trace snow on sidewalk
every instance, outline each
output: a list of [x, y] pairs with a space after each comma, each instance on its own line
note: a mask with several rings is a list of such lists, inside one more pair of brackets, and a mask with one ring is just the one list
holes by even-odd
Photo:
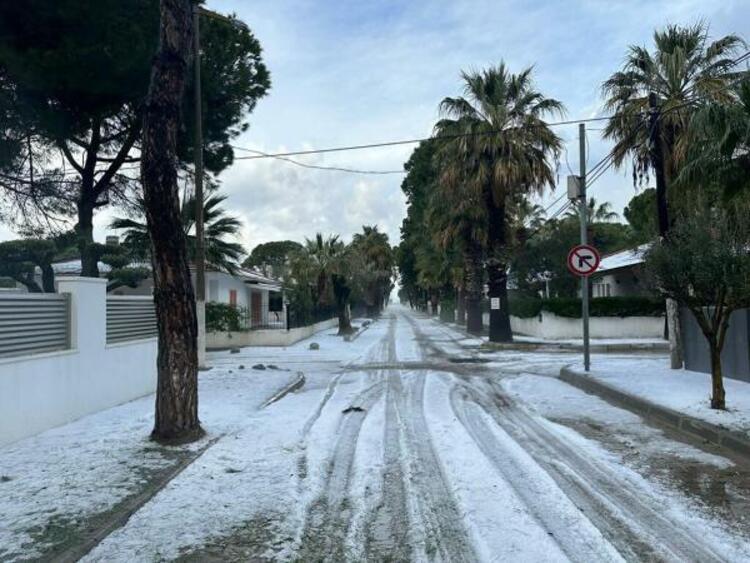
[[[387, 325], [383, 324], [369, 330], [353, 345], [338, 338], [327, 338], [331, 333], [321, 333], [288, 349], [274, 348], [245, 349], [254, 358], [281, 366], [303, 363], [306, 382], [302, 389], [258, 412], [246, 415], [247, 423], [239, 430], [221, 439], [130, 518], [127, 524], [109, 536], [83, 560], [91, 562], [168, 560], [184, 556], [197, 560], [243, 560], [251, 556], [241, 547], [253, 542], [265, 545], [268, 551], [261, 556], [271, 560], [287, 560], [303, 526], [306, 508], [321, 492], [334, 444], [327, 438], [335, 434], [341, 419], [341, 412], [370, 382], [358, 372], [344, 373], [331, 379], [334, 358], [354, 360], [366, 354], [381, 337]], [[312, 351], [308, 348], [311, 341], [320, 343], [320, 350]], [[230, 361], [232, 356], [222, 353], [222, 360]]]
[[[595, 355], [592, 360], [592, 368], [588, 376], [616, 389], [693, 417], [734, 430], [750, 432], [750, 383], [724, 378], [727, 407], [726, 411], [710, 409], [711, 375], [685, 370], [673, 370], [669, 368], [668, 360], [663, 358], [638, 358]], [[585, 375], [582, 365], [576, 364], [569, 367], [576, 373]]]
[[219, 366], [199, 376], [200, 416], [208, 436], [197, 443], [179, 447], [163, 447], [147, 440], [153, 424], [153, 395], [84, 417], [76, 421], [0, 448], [0, 560], [42, 557], [47, 550], [65, 545], [125, 499], [141, 492], [158, 472], [167, 470], [217, 436], [236, 431], [250, 422], [249, 414], [257, 410], [263, 401], [287, 385], [297, 377], [296, 371], [268, 370], [239, 369], [239, 364], [249, 362], [235, 355], [218, 361]]

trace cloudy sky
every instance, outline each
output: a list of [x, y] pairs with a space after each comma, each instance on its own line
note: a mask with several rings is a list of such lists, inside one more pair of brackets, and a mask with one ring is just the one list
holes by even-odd
[[[669, 23], [691, 24], [703, 19], [714, 37], [734, 32], [750, 39], [750, 20], [747, 16], [747, 0], [408, 0], [207, 0], [207, 7], [222, 13], [234, 12], [252, 28], [264, 47], [264, 58], [272, 74], [272, 88], [250, 117], [251, 128], [235, 144], [266, 152], [281, 152], [424, 137], [430, 133], [442, 97], [461, 94], [460, 70], [480, 69], [504, 60], [514, 72], [534, 64], [537, 86], [545, 94], [565, 102], [568, 119], [601, 116], [600, 84], [621, 64], [628, 44], [649, 44], [653, 29]], [[347, 239], [364, 224], [377, 224], [396, 242], [406, 207], [400, 191], [401, 175], [369, 176], [306, 169], [272, 159], [238, 161], [221, 176], [231, 211], [245, 222], [241, 240], [249, 249], [262, 242], [287, 238], [300, 240], [317, 232], [339, 233]], [[304, 163], [379, 170], [400, 170], [414, 146], [404, 146], [298, 157]], [[605, 174], [590, 191], [599, 200], [609, 200], [619, 212], [635, 192], [627, 170]], [[558, 127], [569, 148], [568, 160], [577, 172], [577, 126]], [[605, 155], [609, 146], [599, 140], [599, 131], [590, 130], [590, 166]], [[103, 215], [98, 218], [98, 237], [103, 237], [107, 218]], [[569, 172], [563, 158], [561, 180]]]

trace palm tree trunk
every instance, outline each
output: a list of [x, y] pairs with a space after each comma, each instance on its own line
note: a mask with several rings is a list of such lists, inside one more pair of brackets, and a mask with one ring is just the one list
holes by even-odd
[[463, 326], [466, 322], [466, 310], [465, 295], [465, 291], [463, 287], [459, 287], [457, 291], [456, 300], [457, 305], [456, 314], [456, 323]]
[[347, 305], [344, 301], [343, 303], [339, 302], [337, 306], [338, 326], [338, 335], [341, 336], [347, 335], [352, 333], [353, 331]]
[[491, 255], [487, 262], [488, 292], [490, 304], [489, 342], [509, 342], [513, 340], [508, 307], [507, 278], [507, 264], [501, 257], [506, 253], [505, 220], [505, 204], [495, 205], [490, 189], [487, 190], [488, 208], [489, 212], [488, 223], [488, 236]]
[[442, 322], [455, 322], [455, 293], [451, 288], [447, 289], [441, 290], [439, 299], [440, 307], [439, 315]]
[[191, 0], [161, 0], [160, 9], [161, 20], [159, 49], [153, 63], [151, 79], [144, 113], [141, 168], [145, 207], [151, 242], [155, 308], [157, 317], [158, 337], [156, 414], [152, 438], [159, 441], [182, 442], [198, 438], [203, 432], [199, 424], [197, 377], [198, 370], [196, 309], [188, 262], [186, 239], [180, 215], [176, 163], [176, 147], [182, 101], [187, 74], [193, 29]]
[[497, 260], [492, 260], [487, 263], [488, 283], [488, 294], [490, 301], [490, 314], [489, 337], [489, 342], [512, 342], [513, 338], [510, 322], [507, 286], [507, 267], [505, 263]]
[[353, 333], [350, 316], [349, 301], [351, 290], [347, 286], [344, 276], [332, 275], [332, 283], [336, 302], [338, 321], [338, 335], [343, 336]]
[[[658, 113], [654, 111], [651, 117], [652, 123], [652, 141], [651, 156], [656, 178], [656, 189], [657, 221], [660, 237], [664, 239], [668, 237], [671, 226], [668, 203], [669, 195], [669, 188], [674, 172], [673, 168], [674, 138], [672, 132], [661, 127], [658, 120]], [[670, 365], [672, 369], [681, 369], [683, 365], [682, 336], [679, 321], [679, 306], [674, 299], [666, 298], [666, 310], [670, 356]], [[649, 102], [653, 110], [656, 110], [656, 98], [653, 92], [649, 98]], [[668, 162], [664, 155], [669, 155]]]
[[473, 242], [469, 242], [464, 256], [466, 281], [465, 290], [466, 326], [469, 333], [477, 335], [482, 334], [483, 328], [481, 305], [482, 290], [483, 288], [482, 255], [480, 246]]

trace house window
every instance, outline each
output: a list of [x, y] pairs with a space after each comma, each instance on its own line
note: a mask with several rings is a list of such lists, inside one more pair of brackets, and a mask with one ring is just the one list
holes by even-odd
[[229, 304], [232, 306], [237, 306], [237, 292], [234, 288], [229, 291]]
[[270, 312], [279, 312], [283, 311], [283, 303], [282, 294], [279, 292], [271, 292], [269, 295], [269, 308], [268, 306]]
[[606, 283], [602, 280], [598, 280], [593, 282], [593, 297], [611, 297], [611, 283]]

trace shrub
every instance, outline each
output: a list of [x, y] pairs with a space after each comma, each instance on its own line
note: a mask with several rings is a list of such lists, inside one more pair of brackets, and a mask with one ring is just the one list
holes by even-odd
[[[595, 317], [663, 316], [665, 309], [664, 300], [647, 297], [632, 297], [605, 297], [591, 299], [589, 308], [590, 316]], [[522, 318], [529, 318], [537, 316], [543, 310], [566, 318], [581, 318], [581, 298], [554, 298], [550, 299], [518, 298], [510, 301], [510, 314]]]
[[243, 330], [243, 319], [244, 317], [242, 308], [223, 303], [209, 302], [206, 305], [206, 328], [207, 332], [234, 332]]

